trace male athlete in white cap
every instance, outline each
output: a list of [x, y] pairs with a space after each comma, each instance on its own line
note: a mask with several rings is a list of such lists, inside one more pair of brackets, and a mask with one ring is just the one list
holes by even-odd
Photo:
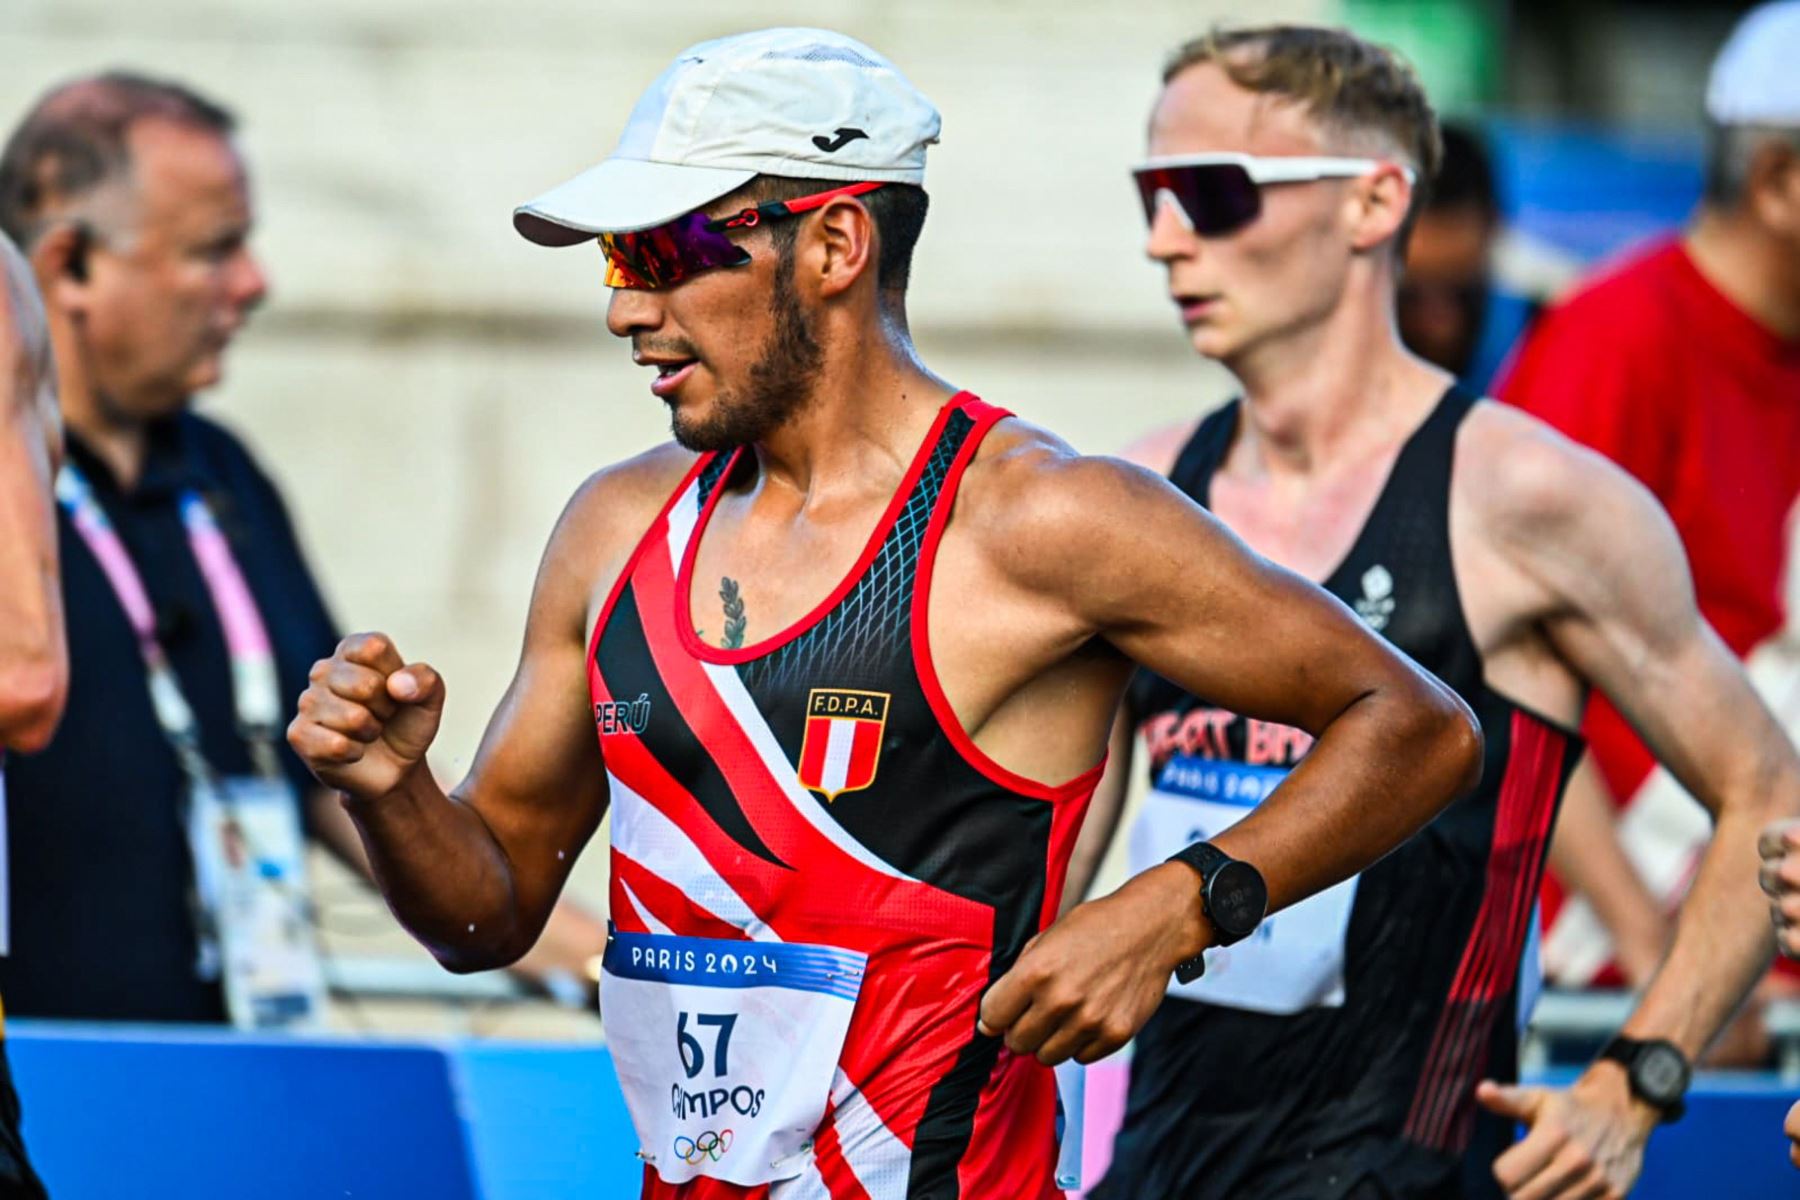
[[[614, 289], [607, 317], [670, 410], [675, 442], [594, 475], [568, 506], [542, 562], [518, 672], [465, 782], [447, 798], [422, 765], [445, 699], [440, 678], [377, 633], [351, 638], [316, 668], [289, 737], [323, 781], [346, 792], [391, 906], [444, 963], [462, 971], [507, 963], [531, 944], [580, 849], [611, 806], [611, 919], [602, 990], [610, 1050], [634, 1120], [647, 1196], [1029, 1200], [1057, 1197], [1053, 1063], [1116, 1050], [1155, 1008], [1171, 970], [1191, 976], [1205, 947], [1252, 934], [1261, 917], [1374, 862], [1472, 783], [1479, 745], [1468, 711], [1316, 589], [1261, 560], [1151, 473], [1090, 458], [929, 373], [910, 344], [904, 302], [911, 249], [925, 215], [924, 161], [939, 115], [888, 61], [855, 40], [790, 28], [707, 42], [683, 52], [636, 106], [612, 157], [517, 212], [518, 229], [544, 244], [582, 244]], [[1227, 839], [1191, 847], [1046, 931], [1132, 662], [1319, 738], [1308, 764]]]

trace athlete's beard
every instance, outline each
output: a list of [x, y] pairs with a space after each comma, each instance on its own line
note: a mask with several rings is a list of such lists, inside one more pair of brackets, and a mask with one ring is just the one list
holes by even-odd
[[721, 451], [758, 442], [783, 425], [810, 401], [812, 383], [824, 355], [792, 283], [794, 253], [789, 246], [778, 261], [770, 303], [774, 325], [757, 361], [751, 366], [747, 385], [740, 391], [722, 389], [706, 419], [685, 421], [678, 408], [671, 413], [671, 430], [676, 441], [686, 449], [699, 452]]

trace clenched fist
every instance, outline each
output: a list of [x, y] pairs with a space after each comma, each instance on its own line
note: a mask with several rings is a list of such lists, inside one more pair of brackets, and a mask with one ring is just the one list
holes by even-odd
[[1773, 824], [1763, 831], [1759, 839], [1760, 870], [1759, 882], [1772, 903], [1772, 915], [1781, 952], [1791, 958], [1800, 958], [1800, 820], [1787, 820]]
[[331, 658], [317, 661], [309, 673], [310, 685], [299, 699], [298, 713], [288, 729], [288, 742], [322, 783], [360, 799], [375, 799], [394, 791], [423, 759], [439, 727], [445, 692], [438, 673], [425, 663], [406, 664], [389, 638], [377, 632], [345, 637]]

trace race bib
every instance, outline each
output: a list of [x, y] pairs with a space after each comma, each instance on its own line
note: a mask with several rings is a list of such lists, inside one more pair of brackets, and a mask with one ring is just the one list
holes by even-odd
[[603, 958], [601, 1001], [607, 1042], [640, 1144], [639, 1155], [670, 1185], [703, 1176], [749, 1187], [798, 1176], [812, 1163], [814, 1134], [821, 1122], [864, 973], [866, 955], [825, 946], [614, 932]]
[[235, 1027], [250, 1030], [313, 1028], [323, 1023], [325, 1004], [324, 976], [313, 932], [297, 799], [287, 781], [238, 776], [224, 780], [220, 787], [192, 787], [187, 821], [201, 918], [202, 975], [222, 979], [228, 1013]]
[[[1312, 1007], [1338, 1007], [1344, 1003], [1343, 969], [1345, 940], [1358, 881], [1354, 876], [1265, 920], [1248, 938], [1232, 946], [1207, 952], [1205, 975], [1187, 985], [1170, 980], [1167, 994], [1219, 1005], [1285, 1016]], [[1243, 818], [1285, 779], [1288, 769], [1201, 759], [1177, 754], [1161, 771], [1133, 830], [1130, 847], [1133, 874], [1157, 865], [1188, 844], [1213, 839]]]

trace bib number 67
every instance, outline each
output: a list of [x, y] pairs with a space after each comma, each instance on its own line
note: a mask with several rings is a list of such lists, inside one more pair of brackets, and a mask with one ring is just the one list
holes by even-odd
[[[712, 1055], [713, 1073], [716, 1078], [724, 1078], [729, 1070], [728, 1061], [729, 1045], [737, 1014], [718, 1014], [699, 1013], [691, 1015], [696, 1027], [709, 1027], [714, 1030]], [[687, 1030], [691, 1014], [684, 1011], [678, 1014], [677, 1032], [677, 1046], [684, 1071], [690, 1080], [699, 1076], [706, 1067], [707, 1056], [699, 1039]]]

